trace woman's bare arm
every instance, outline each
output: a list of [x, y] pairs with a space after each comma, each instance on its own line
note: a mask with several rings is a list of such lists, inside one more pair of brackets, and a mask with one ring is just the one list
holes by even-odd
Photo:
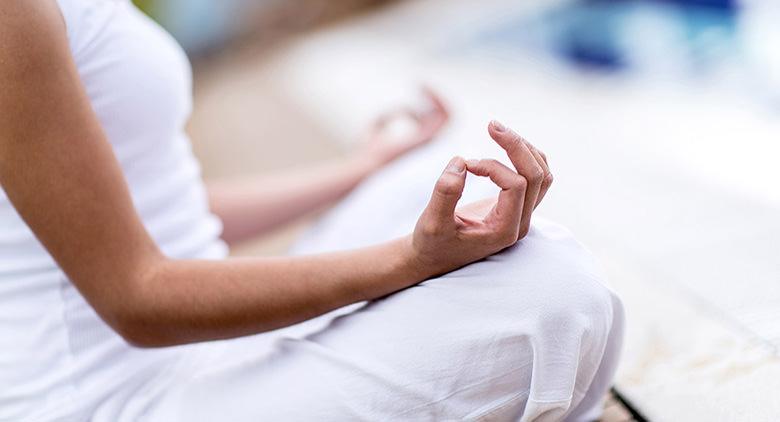
[[380, 297], [486, 256], [513, 244], [524, 230], [520, 219], [536, 205], [523, 203], [528, 191], [533, 199], [541, 196], [543, 174], [519, 136], [508, 130], [492, 135], [509, 153], [513, 161], [529, 166], [515, 171], [490, 161], [468, 163], [469, 170], [491, 178], [503, 189], [495, 205], [483, 218], [461, 217], [454, 211], [466, 178], [466, 162], [454, 158], [436, 184], [430, 204], [423, 213], [413, 235], [366, 249], [316, 256], [214, 261], [173, 260], [164, 256], [147, 233], [132, 204], [124, 177], [86, 96], [69, 51], [64, 25], [54, 0], [6, 0], [0, 3], [0, 183], [20, 215], [98, 314], [128, 341], [140, 346], [162, 346], [247, 335], [290, 325], [351, 303]]
[[230, 245], [261, 235], [282, 225], [319, 210], [341, 198], [353, 189], [377, 168], [375, 164], [369, 161], [361, 161], [358, 157], [342, 158], [301, 168], [290, 169], [267, 174], [222, 180], [211, 181], [207, 184], [210, 208], [223, 222], [222, 238]]
[[[430, 107], [421, 111], [399, 110], [382, 115], [367, 133], [359, 148], [347, 157], [301, 168], [297, 168], [261, 175], [214, 181], [208, 183], [210, 208], [223, 222], [223, 239], [232, 244], [257, 236], [333, 203], [344, 196], [372, 173], [408, 152], [431, 141], [446, 124], [449, 118], [449, 113], [442, 100], [431, 89], [424, 88], [423, 92]], [[394, 122], [404, 123], [404, 119], [411, 123], [409, 130], [399, 134], [386, 129]]]

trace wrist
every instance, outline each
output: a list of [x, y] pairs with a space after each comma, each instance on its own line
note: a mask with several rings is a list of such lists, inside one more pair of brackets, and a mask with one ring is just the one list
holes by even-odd
[[413, 284], [423, 281], [437, 274], [433, 264], [426, 261], [415, 246], [413, 235], [407, 235], [397, 240], [399, 251], [397, 255], [400, 257], [399, 268], [399, 272], [406, 275], [406, 278], [414, 280]]
[[367, 178], [381, 168], [384, 164], [380, 159], [369, 152], [360, 151], [352, 154], [348, 159], [348, 164], [358, 176], [361, 180]]

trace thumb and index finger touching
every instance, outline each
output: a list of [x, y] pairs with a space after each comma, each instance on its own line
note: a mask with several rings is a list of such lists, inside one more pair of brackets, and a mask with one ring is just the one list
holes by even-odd
[[[470, 172], [478, 176], [489, 177], [501, 190], [496, 210], [502, 216], [522, 218], [524, 224], [528, 224], [530, 213], [537, 203], [547, 186], [542, 186], [546, 180], [549, 170], [545, 158], [542, 162], [537, 156], [538, 152], [520, 136], [497, 121], [489, 123], [488, 132], [495, 142], [505, 150], [515, 169], [513, 170], [494, 159], [472, 160], [467, 161], [460, 157], [453, 157], [437, 181], [428, 209], [439, 218], [454, 219], [454, 213], [465, 186], [466, 173]], [[524, 204], [534, 204], [526, 208]]]

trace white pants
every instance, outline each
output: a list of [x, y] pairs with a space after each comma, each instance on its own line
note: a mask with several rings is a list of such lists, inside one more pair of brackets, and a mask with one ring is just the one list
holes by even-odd
[[[592, 258], [563, 227], [535, 218], [531, 233], [517, 245], [497, 255], [374, 302], [350, 307], [297, 326], [245, 339], [223, 342], [209, 364], [194, 374], [186, 374], [149, 417], [154, 421], [296, 421], [563, 420], [593, 420], [599, 416], [603, 397], [615, 372], [622, 335], [622, 308], [617, 298], [604, 286]], [[305, 253], [362, 246], [409, 232], [426, 201], [439, 169], [426, 167], [432, 160], [430, 152], [416, 155], [372, 178], [321, 220], [318, 226], [304, 237], [294, 252]]]

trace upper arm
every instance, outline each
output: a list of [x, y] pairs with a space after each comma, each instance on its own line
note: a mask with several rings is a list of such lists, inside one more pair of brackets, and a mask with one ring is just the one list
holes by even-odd
[[112, 313], [145, 265], [162, 256], [145, 230], [133, 206], [122, 172], [82, 86], [68, 46], [65, 24], [54, 0], [3, 0], [0, 4], [0, 183], [17, 211], [60, 266], [98, 312], [111, 323]]

